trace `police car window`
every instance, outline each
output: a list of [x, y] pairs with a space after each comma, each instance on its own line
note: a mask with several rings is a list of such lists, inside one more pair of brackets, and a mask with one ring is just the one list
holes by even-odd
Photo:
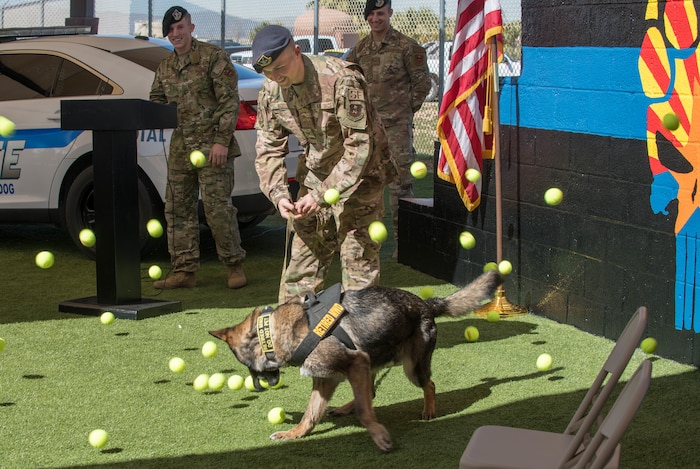
[[108, 94], [112, 93], [113, 87], [82, 67], [74, 63], [57, 56], [46, 54], [2, 54], [0, 58], [0, 100], [4, 101], [50, 97], [85, 96]]
[[50, 96], [51, 90], [63, 59], [54, 56], [38, 54], [1, 54], [0, 59], [0, 100], [4, 101], [41, 98]]
[[165, 57], [169, 55], [172, 52], [162, 47], [153, 47], [151, 48], [142, 48], [115, 52], [114, 54], [119, 56], [144, 67], [154, 72]]
[[59, 76], [54, 90], [52, 96], [59, 97], [73, 96], [94, 95], [111, 94], [113, 89], [111, 85], [107, 84], [103, 80], [76, 64], [67, 60], [64, 60], [60, 69]]

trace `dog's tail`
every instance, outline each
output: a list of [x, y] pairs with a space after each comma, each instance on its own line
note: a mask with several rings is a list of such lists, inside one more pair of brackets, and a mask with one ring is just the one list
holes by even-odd
[[490, 271], [481, 275], [462, 289], [445, 298], [432, 298], [425, 301], [432, 306], [435, 318], [442, 315], [454, 317], [463, 316], [483, 305], [485, 301], [492, 299], [497, 288], [503, 281], [503, 277], [496, 271]]

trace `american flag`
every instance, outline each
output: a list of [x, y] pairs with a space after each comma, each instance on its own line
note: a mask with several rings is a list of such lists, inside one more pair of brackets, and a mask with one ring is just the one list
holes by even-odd
[[467, 210], [472, 211], [479, 207], [482, 179], [472, 183], [466, 179], [466, 171], [471, 168], [482, 171], [482, 158], [491, 157], [492, 139], [489, 117], [493, 86], [487, 86], [487, 77], [491, 76], [492, 62], [490, 44], [494, 35], [497, 40], [499, 55], [502, 48], [502, 18], [499, 0], [458, 0], [454, 45], [438, 120], [437, 131], [441, 146], [437, 174], [442, 179], [455, 184]]

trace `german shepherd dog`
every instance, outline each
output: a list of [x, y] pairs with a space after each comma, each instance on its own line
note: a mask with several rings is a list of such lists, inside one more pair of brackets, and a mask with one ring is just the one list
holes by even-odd
[[[378, 369], [402, 363], [405, 374], [413, 384], [423, 389], [424, 401], [421, 419], [428, 420], [436, 416], [435, 386], [431, 378], [431, 360], [437, 337], [435, 318], [443, 315], [457, 317], [465, 315], [492, 298], [495, 290], [502, 282], [502, 277], [494, 270], [481, 275], [466, 287], [445, 298], [430, 298], [425, 300], [405, 290], [377, 286], [342, 293], [340, 304], [346, 311], [340, 323], [356, 348], [348, 347], [333, 334], [322, 339], [301, 364], [300, 375], [313, 377], [313, 386], [309, 404], [299, 424], [288, 431], [276, 432], [269, 437], [275, 441], [300, 438], [308, 434], [321, 419], [328, 403], [339, 383], [347, 379], [353, 391], [354, 400], [333, 411], [329, 415], [346, 415], [354, 411], [380, 450], [386, 452], [392, 449], [391, 437], [385, 427], [377, 421], [372, 405], [374, 394], [374, 378]], [[226, 342], [238, 360], [248, 367], [258, 390], [260, 379], [265, 379], [271, 387], [279, 382], [279, 368], [288, 365], [295, 351], [310, 331], [309, 322], [303, 303], [299, 300], [292, 300], [277, 307], [269, 316], [269, 330], [274, 352], [264, 351], [259, 338], [258, 318], [263, 314], [261, 308], [257, 308], [239, 325], [209, 332], [214, 336]]]

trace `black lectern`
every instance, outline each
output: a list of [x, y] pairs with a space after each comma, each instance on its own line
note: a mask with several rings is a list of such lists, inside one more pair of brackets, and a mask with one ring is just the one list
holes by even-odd
[[137, 136], [140, 129], [176, 128], [177, 124], [176, 107], [138, 99], [97, 100], [61, 100], [61, 129], [66, 130], [93, 130], [93, 155], [96, 257], [97, 296], [65, 301], [59, 304], [59, 311], [93, 315], [99, 315], [105, 311], [112, 311], [117, 318], [139, 319], [180, 311], [181, 302], [141, 299], [141, 292], [138, 193]]

